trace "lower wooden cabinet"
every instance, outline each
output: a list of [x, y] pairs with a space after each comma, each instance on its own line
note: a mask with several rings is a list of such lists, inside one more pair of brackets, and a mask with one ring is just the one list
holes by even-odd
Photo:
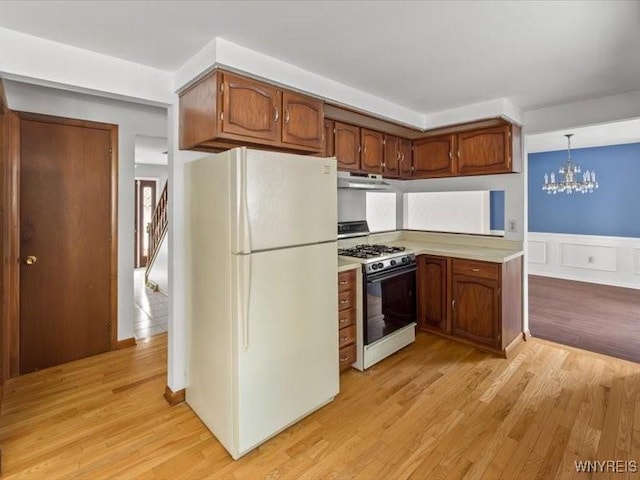
[[451, 328], [450, 319], [450, 308], [449, 310], [451, 291], [449, 284], [451, 262], [449, 258], [429, 255], [422, 255], [417, 258], [418, 267], [417, 280], [419, 328], [427, 329], [435, 329], [445, 332], [450, 332]]
[[347, 270], [338, 274], [338, 334], [339, 352], [339, 367], [341, 372], [347, 370], [356, 360], [356, 287], [356, 270]]
[[509, 347], [522, 333], [522, 257], [501, 264], [489, 262], [425, 255], [420, 255], [418, 259], [418, 303], [419, 325], [422, 330], [464, 341], [494, 352], [506, 355]]

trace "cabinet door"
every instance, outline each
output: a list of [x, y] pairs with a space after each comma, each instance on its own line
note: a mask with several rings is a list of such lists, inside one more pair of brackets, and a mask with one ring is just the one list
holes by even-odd
[[399, 161], [399, 174], [401, 178], [411, 178], [413, 174], [413, 164], [412, 145], [412, 141], [407, 139], [399, 139], [400, 158]]
[[385, 176], [396, 177], [399, 175], [400, 151], [400, 147], [399, 138], [395, 136], [384, 134], [384, 164], [383, 173]]
[[457, 170], [460, 175], [503, 173], [511, 171], [511, 128], [509, 124], [503, 126], [481, 129], [461, 133], [457, 135], [458, 149], [457, 154], [458, 166]]
[[498, 281], [485, 278], [454, 274], [452, 285], [452, 328], [455, 335], [496, 348], [500, 347], [501, 338], [500, 323], [501, 314], [500, 289]]
[[366, 172], [377, 174], [381, 174], [383, 169], [384, 153], [384, 138], [382, 133], [365, 129], [361, 129], [362, 144], [361, 165], [361, 169]]
[[324, 122], [324, 137], [322, 153], [322, 157], [330, 157], [334, 156], [334, 136], [333, 132], [334, 130], [334, 124], [333, 120], [325, 119]]
[[418, 300], [418, 316], [420, 328], [427, 329], [436, 329], [446, 332], [450, 332], [449, 311], [449, 290], [448, 283], [449, 259], [442, 257], [426, 255], [420, 255], [418, 258], [418, 273], [417, 278]]
[[356, 171], [360, 171], [360, 152], [361, 148], [360, 141], [360, 128], [351, 125], [335, 122], [334, 125], [334, 154], [337, 158], [338, 170]]
[[224, 73], [223, 78], [222, 102], [223, 106], [222, 113], [222, 133], [232, 137], [236, 136], [271, 141], [279, 144], [281, 135], [280, 109], [281, 101], [281, 92], [274, 87], [252, 80]]
[[425, 178], [447, 176], [455, 174], [454, 150], [455, 144], [455, 135], [444, 135], [440, 136], [429, 137], [414, 141], [413, 156], [414, 177], [419, 178]]
[[284, 90], [282, 94], [282, 143], [298, 146], [306, 147], [317, 150], [321, 150], [323, 146], [324, 122], [324, 105], [322, 101], [292, 92]]

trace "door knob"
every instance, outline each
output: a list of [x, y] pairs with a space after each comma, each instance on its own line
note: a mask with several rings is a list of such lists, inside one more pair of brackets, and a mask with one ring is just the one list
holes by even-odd
[[28, 255], [30, 256], [25, 257], [24, 262], [25, 263], [28, 265], [32, 265], [36, 263], [37, 261], [37, 257], [33, 255]]

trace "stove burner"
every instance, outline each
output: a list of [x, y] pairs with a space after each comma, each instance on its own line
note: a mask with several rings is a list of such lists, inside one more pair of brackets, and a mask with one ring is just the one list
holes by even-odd
[[346, 256], [365, 259], [378, 257], [384, 255], [404, 252], [406, 247], [391, 247], [391, 246], [372, 244], [374, 245], [362, 244], [351, 248], [343, 249], [338, 249], [338, 255]]

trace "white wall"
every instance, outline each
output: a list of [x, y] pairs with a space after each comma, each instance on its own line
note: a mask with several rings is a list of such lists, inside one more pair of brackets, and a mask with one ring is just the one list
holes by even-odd
[[140, 164], [136, 164], [134, 173], [136, 178], [146, 178], [144, 179], [154, 178], [158, 180], [158, 186], [156, 194], [156, 203], [159, 199], [160, 195], [168, 177], [168, 165]]
[[640, 239], [633, 238], [545, 233], [529, 233], [527, 245], [528, 268], [530, 274], [624, 287], [640, 289]]
[[400, 181], [396, 180], [387, 180], [395, 190], [406, 193], [413, 192], [440, 192], [459, 191], [457, 192], [484, 190], [505, 190], [505, 225], [511, 220], [516, 220], [516, 232], [505, 232], [505, 239], [509, 240], [524, 241], [525, 204], [525, 176], [522, 172], [517, 174], [485, 175], [464, 177], [433, 179]]
[[119, 142], [118, 195], [118, 339], [134, 337], [133, 323], [134, 301], [133, 285], [134, 191], [134, 148], [136, 135], [165, 136], [167, 129], [167, 114], [165, 109], [136, 104], [5, 80], [4, 82], [9, 107], [14, 110], [115, 124], [119, 125], [118, 134]]

